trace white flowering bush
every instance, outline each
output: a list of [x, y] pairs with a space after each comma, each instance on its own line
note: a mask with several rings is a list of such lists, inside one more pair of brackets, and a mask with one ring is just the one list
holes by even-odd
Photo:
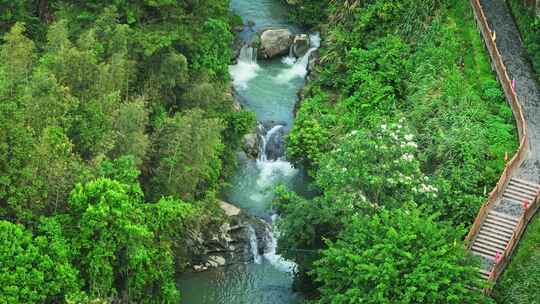
[[349, 133], [336, 144], [337, 148], [323, 157], [320, 169], [316, 177], [316, 182], [319, 187], [324, 190], [326, 196], [333, 196], [337, 199], [345, 199], [350, 201], [365, 202], [375, 207], [391, 206], [396, 207], [408, 203], [420, 204], [438, 198], [438, 189], [434, 185], [429, 177], [423, 174], [420, 167], [420, 162], [417, 157], [418, 153], [418, 145], [415, 141], [415, 136], [406, 125], [403, 118], [396, 123], [382, 124], [371, 133], [360, 131], [353, 131]]

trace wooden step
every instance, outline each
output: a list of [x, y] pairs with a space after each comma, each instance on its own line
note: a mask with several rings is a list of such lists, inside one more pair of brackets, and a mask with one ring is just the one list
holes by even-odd
[[499, 235], [499, 238], [510, 239], [512, 235], [511, 233], [503, 232], [501, 232], [501, 231], [488, 226], [483, 225], [480, 229], [480, 231], [485, 230], [492, 233], [492, 234]]
[[479, 232], [477, 237], [479, 237], [485, 239], [496, 241], [500, 244], [506, 246], [510, 240], [510, 238], [502, 239], [498, 238], [501, 236], [497, 237], [494, 237], [493, 234], [487, 231], [482, 231], [480, 234]]
[[489, 255], [482, 252], [480, 252], [474, 249], [471, 249], [471, 252], [476, 255], [487, 259], [491, 261], [494, 261], [495, 260], [494, 256]]
[[471, 248], [472, 249], [479, 251], [481, 251], [486, 254], [488, 255], [492, 255], [494, 258], [497, 254], [498, 251], [501, 256], [504, 251], [494, 247], [488, 246], [478, 243], [474, 243]]
[[524, 201], [526, 201], [530, 203], [532, 201], [528, 198], [524, 198], [519, 196], [514, 195], [513, 193], [507, 192], [505, 191], [503, 194], [503, 198], [511, 199], [517, 201], [517, 202], [521, 202], [522, 205]]
[[487, 222], [486, 223], [485, 220], [480, 229], [488, 228], [492, 230], [494, 230], [494, 232], [499, 232], [497, 233], [510, 236], [513, 234], [513, 230], [511, 229], [506, 228], [496, 224], [494, 224]]
[[505, 187], [505, 191], [510, 191], [514, 192], [521, 193], [532, 199], [536, 198], [537, 194], [536, 192], [532, 191], [525, 190], [515, 186], [516, 185], [509, 185], [506, 189]]
[[485, 220], [485, 222], [499, 226], [509, 230], [514, 231], [516, 225], [505, 222], [495, 217], [487, 217]]
[[518, 221], [510, 220], [506, 219], [490, 213], [488, 213], [487, 218], [490, 219], [497, 220], [495, 221], [501, 222], [505, 224], [510, 225], [513, 230], [516, 225], [517, 225]]
[[506, 248], [506, 245], [495, 242], [489, 242], [488, 240], [482, 239], [477, 237], [474, 242], [473, 244], [481, 244], [486, 246], [490, 246], [501, 251], [502, 252], [504, 252]]
[[516, 182], [517, 181], [511, 180], [509, 184], [509, 186], [510, 186], [521, 189], [526, 192], [536, 195], [540, 190], [539, 188], [532, 187], [528, 185]]
[[524, 192], [508, 187], [504, 190], [504, 194], [510, 194], [515, 197], [519, 197], [523, 199], [523, 200], [534, 201], [534, 200], [536, 196], [534, 195], [528, 194]]
[[498, 252], [501, 254], [501, 256], [504, 251], [499, 248], [495, 247], [490, 244], [487, 245], [479, 242], [474, 242], [471, 248], [477, 249], [480, 250], [485, 250], [486, 253], [489, 252], [494, 256], [495, 256], [497, 251]]
[[478, 234], [475, 240], [481, 240], [485, 242], [494, 243], [496, 243], [505, 248], [508, 243], [510, 239], [503, 240], [498, 238], [492, 237], [491, 236], [491, 235], [484, 233], [483, 234], [479, 233]]
[[507, 197], [503, 195], [503, 198], [502, 199], [511, 203], [516, 204], [522, 206], [523, 206], [523, 200], [518, 200], [511, 198]]
[[489, 214], [492, 214], [498, 217], [512, 221], [517, 222], [515, 223], [519, 222], [519, 218], [515, 217], [512, 216], [507, 214], [495, 211], [491, 210], [493, 211], [489, 211]]
[[486, 270], [482, 269], [479, 268], [478, 271], [482, 276], [483, 277], [487, 279], [491, 275], [491, 271]]
[[537, 191], [540, 191], [540, 185], [537, 184], [529, 181], [513, 177], [511, 180], [516, 182], [522, 184], [532, 187], [539, 190]]

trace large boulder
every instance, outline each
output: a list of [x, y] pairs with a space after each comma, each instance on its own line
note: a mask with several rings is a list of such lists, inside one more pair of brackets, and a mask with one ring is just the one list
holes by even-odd
[[[233, 264], [243, 264], [254, 261], [256, 258], [268, 250], [268, 244], [270, 240], [270, 233], [271, 229], [268, 223], [261, 219], [247, 214], [237, 207], [226, 202], [220, 201], [219, 204], [224, 213], [226, 220], [218, 229], [214, 231], [203, 240], [204, 249], [191, 264], [192, 269], [197, 272]], [[256, 243], [256, 251], [252, 246], [254, 240]]]
[[262, 33], [260, 42], [261, 46], [261, 53], [264, 58], [267, 59], [273, 58], [280, 55], [287, 54], [289, 51], [293, 41], [293, 36], [291, 32], [287, 29], [268, 29]]
[[244, 152], [249, 156], [253, 158], [257, 158], [259, 154], [259, 149], [260, 139], [258, 134], [254, 133], [250, 133], [248, 134], [247, 134], [243, 137], [242, 146]]
[[276, 131], [267, 139], [266, 148], [266, 155], [269, 160], [276, 160], [285, 155], [285, 142], [284, 138], [286, 133], [285, 128], [282, 127]]
[[305, 55], [308, 51], [310, 47], [310, 41], [308, 35], [305, 34], [295, 35], [293, 42], [293, 52], [295, 56], [299, 58]]

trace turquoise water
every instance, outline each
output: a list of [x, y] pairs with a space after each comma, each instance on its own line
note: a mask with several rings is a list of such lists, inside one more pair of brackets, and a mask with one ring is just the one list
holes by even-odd
[[[284, 260], [275, 253], [275, 238], [273, 238], [268, 251], [261, 258], [260, 264], [235, 265], [199, 273], [186, 274], [179, 278], [178, 284], [182, 294], [182, 303], [195, 304], [292, 304], [301, 302], [302, 296], [291, 291], [293, 264]], [[293, 111], [297, 98], [297, 94], [304, 84], [306, 72], [306, 60], [295, 62], [281, 58], [266, 62], [257, 62], [240, 58], [237, 64], [229, 68], [241, 104], [248, 110], [255, 112], [259, 122], [267, 126], [267, 130], [276, 125], [281, 125], [283, 130], [288, 131], [293, 123]], [[283, 183], [296, 190], [303, 192], [306, 184], [304, 175], [283, 158], [271, 161], [261, 158], [254, 160], [242, 157], [236, 175], [228, 182], [232, 185], [222, 193], [225, 200], [271, 223], [274, 217], [270, 206], [276, 185]], [[232, 0], [231, 9], [242, 17], [246, 25], [248, 20], [254, 21], [257, 29], [273, 26], [286, 27], [296, 31], [295, 27], [287, 23], [286, 10], [278, 0]]]

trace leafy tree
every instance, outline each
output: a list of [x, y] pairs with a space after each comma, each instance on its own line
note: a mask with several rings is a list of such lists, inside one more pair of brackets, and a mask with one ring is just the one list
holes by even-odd
[[316, 177], [316, 184], [325, 191], [325, 196], [345, 197], [357, 206], [367, 203], [375, 207], [396, 208], [410, 202], [420, 205], [428, 202], [437, 197], [437, 189], [421, 171], [417, 155], [418, 146], [410, 129], [405, 124], [402, 118], [398, 123], [384, 124], [370, 134], [354, 131], [346, 135], [344, 139], [340, 142], [339, 147], [321, 159], [321, 165]]
[[151, 184], [155, 198], [158, 194], [178, 196], [182, 198], [193, 198], [201, 195], [203, 190], [210, 186], [214, 185], [217, 181], [221, 167], [220, 155], [223, 148], [220, 135], [223, 128], [219, 120], [215, 119], [205, 119], [201, 110], [192, 110], [182, 115], [178, 114], [171, 118], [166, 118], [158, 131], [154, 144], [157, 150], [157, 167]]
[[329, 248], [324, 251], [313, 272], [320, 283], [321, 298], [318, 303], [477, 303], [488, 302], [479, 291], [471, 291], [471, 288], [480, 288], [482, 284], [474, 264], [469, 259], [461, 241], [461, 233], [455, 229], [434, 222], [432, 217], [427, 218], [422, 216], [420, 211], [415, 209], [408, 211], [398, 209], [393, 211], [385, 211], [372, 217], [359, 215], [354, 218], [342, 233], [337, 241], [328, 243]]
[[74, 185], [83, 175], [84, 167], [77, 155], [73, 151], [73, 145], [60, 127], [46, 127], [41, 137], [35, 148], [35, 155], [32, 159], [31, 167], [34, 172], [34, 184], [40, 186], [39, 193], [42, 198], [41, 200], [34, 200], [32, 209], [37, 209], [36, 205], [43, 204], [41, 213], [52, 215], [58, 212], [65, 212], [67, 209], [67, 199]]
[[70, 94], [69, 89], [60, 85], [53, 74], [45, 68], [36, 68], [32, 76], [32, 80], [24, 91], [21, 101], [25, 115], [26, 124], [31, 127], [36, 135], [40, 135], [47, 126], [55, 126], [60, 127], [66, 130], [70, 129], [75, 120], [73, 115], [77, 108], [79, 101]]
[[210, 19], [203, 24], [203, 31], [210, 34], [196, 44], [197, 48], [192, 65], [195, 70], [203, 72], [211, 76], [228, 79], [228, 64], [227, 59], [232, 58], [232, 52], [230, 47], [233, 37], [227, 23], [221, 20], [215, 19]]
[[0, 221], [0, 302], [5, 303], [60, 303], [65, 297], [78, 292], [80, 287], [78, 276], [78, 272], [70, 262], [73, 252], [68, 243], [63, 237], [61, 228], [58, 223], [53, 220], [46, 220], [40, 225], [41, 235], [35, 237], [22, 226], [5, 221]]
[[174, 271], [172, 255], [169, 248], [155, 242], [153, 233], [145, 223], [145, 216], [141, 207], [143, 195], [138, 185], [129, 186], [107, 179], [99, 179], [84, 185], [78, 184], [70, 196], [70, 206], [72, 214], [73, 227], [77, 227], [72, 236], [78, 254], [81, 267], [81, 275], [91, 296], [115, 296], [128, 301], [134, 301], [144, 303], [172, 303], [177, 301], [179, 296], [173, 280]]
[[36, 1], [22, 0], [0, 0], [0, 35], [10, 30], [13, 25], [18, 22], [27, 24], [34, 34], [40, 34], [43, 29], [40, 25], [39, 18], [35, 13]]
[[150, 143], [149, 138], [145, 130], [149, 120], [145, 102], [141, 99], [138, 99], [131, 102], [122, 103], [119, 108], [113, 126], [115, 133], [115, 145], [109, 154], [113, 158], [117, 158], [124, 155], [133, 155], [137, 165], [140, 165], [145, 159]]
[[203, 229], [203, 220], [209, 210], [204, 210], [191, 204], [168, 197], [164, 197], [154, 204], [149, 204], [145, 205], [145, 213], [147, 217], [147, 223], [154, 233], [158, 242], [168, 244], [173, 252], [175, 257], [175, 265], [177, 270], [182, 270], [190, 263], [190, 258], [201, 253], [197, 251], [200, 245], [196, 243], [197, 233]]
[[17, 85], [29, 83], [32, 68], [36, 58], [35, 50], [35, 46], [32, 40], [28, 38], [24, 35], [25, 28], [23, 24], [17, 22], [11, 29], [2, 39], [6, 42], [0, 46], [0, 64], [3, 76], [3, 82], [7, 83], [11, 87], [10, 96], [13, 97], [13, 91]]

